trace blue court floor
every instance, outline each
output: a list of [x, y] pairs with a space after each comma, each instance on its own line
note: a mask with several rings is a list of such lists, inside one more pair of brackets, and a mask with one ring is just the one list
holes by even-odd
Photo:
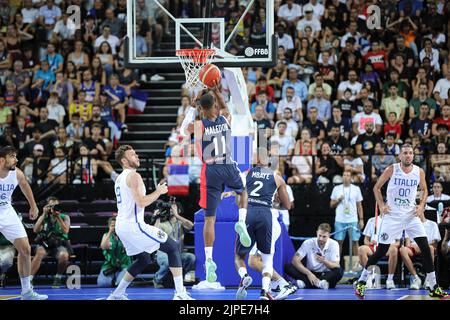
[[[107, 288], [98, 288], [94, 286], [85, 285], [80, 289], [53, 289], [49, 286], [36, 286], [35, 289], [38, 293], [49, 295], [49, 300], [104, 300], [113, 289]], [[290, 296], [287, 300], [359, 300], [355, 296], [351, 286], [340, 285], [335, 289], [327, 290], [303, 289]], [[366, 300], [437, 300], [428, 297], [426, 290], [411, 290], [400, 288], [393, 290], [388, 290], [382, 289], [366, 291]], [[174, 291], [171, 289], [156, 289], [152, 287], [132, 287], [127, 290], [128, 297], [132, 300], [172, 300]], [[192, 297], [198, 300], [235, 300], [235, 295], [236, 289], [228, 289], [220, 291], [214, 290], [207, 290], [197, 291], [187, 288]], [[20, 287], [8, 287], [4, 289], [0, 289], [0, 300], [16, 300], [20, 299]], [[255, 288], [248, 290], [247, 300], [255, 300], [259, 299], [259, 290]]]

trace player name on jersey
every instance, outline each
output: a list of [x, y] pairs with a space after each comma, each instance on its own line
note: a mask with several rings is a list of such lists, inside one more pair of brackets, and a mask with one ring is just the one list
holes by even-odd
[[205, 130], [205, 135], [213, 135], [221, 133], [228, 130], [229, 128], [227, 123], [225, 123], [223, 124], [216, 125], [214, 126], [206, 127]]
[[261, 179], [269, 180], [271, 176], [271, 173], [255, 172], [252, 173], [252, 178], [256, 178]]
[[11, 191], [15, 189], [15, 185], [13, 184], [0, 184], [0, 191]]
[[401, 186], [413, 187], [418, 185], [418, 180], [416, 179], [408, 179], [394, 178], [394, 182], [393, 180], [394, 185]]

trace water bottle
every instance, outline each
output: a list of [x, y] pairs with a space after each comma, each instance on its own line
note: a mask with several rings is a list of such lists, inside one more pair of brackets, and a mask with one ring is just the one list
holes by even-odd
[[439, 202], [437, 210], [437, 223], [441, 223], [442, 215], [444, 209], [443, 204], [442, 202]]

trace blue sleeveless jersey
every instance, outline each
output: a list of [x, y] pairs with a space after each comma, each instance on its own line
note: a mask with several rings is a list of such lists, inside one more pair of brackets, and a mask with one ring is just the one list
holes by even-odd
[[258, 166], [251, 169], [247, 175], [246, 182], [246, 187], [248, 195], [248, 206], [267, 207], [272, 208], [274, 195], [277, 189], [274, 175], [274, 171], [268, 168], [260, 167]]
[[231, 128], [226, 119], [222, 116], [218, 116], [215, 121], [213, 121], [206, 119], [202, 119], [203, 128], [202, 145], [202, 160], [207, 164], [232, 163], [231, 152]]

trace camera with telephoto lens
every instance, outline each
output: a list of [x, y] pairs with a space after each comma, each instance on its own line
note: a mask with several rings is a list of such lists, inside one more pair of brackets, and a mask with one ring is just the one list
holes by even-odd
[[56, 248], [62, 245], [62, 241], [59, 236], [54, 233], [55, 227], [55, 222], [49, 217], [55, 212], [61, 212], [62, 208], [61, 204], [57, 204], [48, 207], [50, 208], [47, 214], [48, 217], [46, 219], [42, 230], [38, 234], [35, 239], [35, 243], [40, 245], [47, 249], [52, 248]]
[[171, 219], [173, 215], [172, 211], [172, 206], [175, 201], [175, 197], [171, 197], [168, 203], [161, 200], [156, 201], [156, 208], [157, 214], [153, 215], [150, 224], [154, 225], [155, 224], [157, 219], [160, 219], [160, 222], [165, 222]]

